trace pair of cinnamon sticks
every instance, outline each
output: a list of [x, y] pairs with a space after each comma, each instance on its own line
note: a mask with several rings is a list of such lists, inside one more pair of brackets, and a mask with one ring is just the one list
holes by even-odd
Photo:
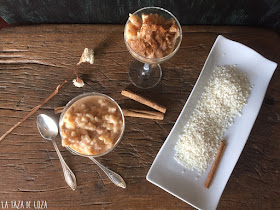
[[[157, 103], [150, 100], [141, 96], [140, 95], [128, 90], [123, 90], [121, 93], [122, 95], [134, 100], [140, 103], [148, 106], [158, 111], [150, 111], [131, 109], [122, 109], [124, 116], [133, 117], [145, 118], [149, 119], [162, 120], [164, 119], [164, 115], [166, 111], [166, 109], [164, 106], [157, 104]], [[62, 112], [64, 108], [64, 106], [60, 107], [56, 107], [54, 108], [55, 114], [58, 114]]]
[[127, 97], [140, 103], [150, 107], [158, 111], [147, 111], [143, 110], [127, 109], [123, 109], [124, 116], [135, 117], [145, 118], [152, 119], [162, 120], [164, 119], [164, 115], [166, 111], [166, 109], [164, 106], [157, 104], [157, 103], [150, 100], [128, 90], [123, 90], [121, 93], [122, 95]]

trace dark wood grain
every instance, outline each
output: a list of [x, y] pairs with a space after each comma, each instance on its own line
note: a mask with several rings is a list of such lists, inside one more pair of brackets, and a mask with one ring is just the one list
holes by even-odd
[[[192, 209], [188, 205], [164, 191], [148, 182], [145, 177], [156, 155], [175, 122], [198, 77], [207, 56], [218, 34], [222, 34], [226, 37], [240, 42], [256, 50], [267, 58], [279, 63], [280, 37], [272, 31], [258, 28], [236, 27], [209, 27], [187, 26], [183, 27], [184, 34], [181, 48], [173, 58], [163, 64], [163, 78], [159, 85], [152, 89], [143, 91], [131, 87], [127, 75], [129, 63], [133, 60], [123, 42], [123, 25], [40, 25], [32, 26], [3, 28], [0, 33], [0, 132], [3, 133], [52, 92], [67, 76], [77, 62], [84, 48], [95, 48], [95, 65], [83, 64], [79, 67], [80, 74], [86, 83], [85, 87], [80, 89], [69, 83], [64, 86], [58, 94], [0, 143], [0, 201], [25, 200], [46, 200], [49, 207], [56, 207], [122, 209]], [[97, 91], [107, 94], [115, 99], [123, 108], [147, 108], [123, 96], [120, 91], [127, 87], [167, 107], [164, 121], [134, 118], [126, 118], [126, 130], [122, 141], [114, 151], [98, 159], [104, 165], [122, 175], [127, 183], [127, 189], [121, 189], [112, 184], [100, 169], [88, 159], [72, 155], [59, 144], [60, 149], [66, 161], [76, 174], [78, 186], [74, 192], [66, 185], [59, 160], [52, 145], [41, 138], [37, 130], [35, 119], [40, 112], [56, 117], [53, 111], [54, 107], [65, 105], [70, 99], [84, 92]], [[221, 198], [218, 209], [271, 209], [280, 208], [279, 195], [280, 191], [279, 158], [280, 92], [280, 73], [278, 67], [269, 85], [265, 99], [251, 134]], [[57, 137], [57, 143], [61, 142]]]

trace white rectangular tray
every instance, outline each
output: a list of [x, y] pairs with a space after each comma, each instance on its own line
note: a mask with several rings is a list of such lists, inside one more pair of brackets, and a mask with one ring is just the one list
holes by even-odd
[[[219, 34], [210, 52], [198, 79], [194, 87], [175, 124], [156, 157], [147, 175], [147, 180], [198, 209], [216, 209], [222, 193], [242, 151], [253, 126], [261, 106], [269, 83], [277, 64], [265, 58], [253, 50], [244, 45], [225, 38]], [[208, 167], [207, 171], [198, 177], [197, 172], [185, 169], [182, 165], [178, 164], [174, 158], [175, 152], [174, 148], [176, 143], [195, 107], [212, 73], [215, 66], [220, 66], [223, 65], [236, 65], [240, 71], [246, 72], [252, 88], [248, 103], [242, 111], [242, 115], [236, 118], [233, 125], [226, 131], [224, 136], [227, 142], [227, 146], [220, 164], [209, 190], [203, 186], [212, 164]]]

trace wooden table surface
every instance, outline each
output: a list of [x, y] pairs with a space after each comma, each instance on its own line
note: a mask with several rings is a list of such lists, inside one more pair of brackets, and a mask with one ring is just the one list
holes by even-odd
[[[143, 91], [133, 88], [130, 84], [127, 73], [129, 64], [133, 59], [126, 48], [123, 39], [123, 25], [40, 25], [3, 28], [0, 32], [0, 129], [1, 135], [50, 94], [58, 84], [62, 83], [79, 59], [84, 48], [95, 48], [95, 65], [83, 64], [79, 67], [79, 72], [86, 84], [84, 88], [77, 88], [68, 82], [59, 93], [0, 143], [0, 201], [26, 201], [37, 201], [46, 201], [48, 208], [61, 207], [108, 209], [193, 209], [188, 205], [147, 181], [145, 177], [155, 157], [174, 124], [196, 81], [216, 37], [221, 34], [228, 38], [245, 44], [276, 63], [280, 64], [280, 36], [269, 30], [259, 28], [231, 27], [183, 26], [183, 43], [175, 56], [163, 64], [163, 78], [159, 85], [152, 89]], [[126, 118], [126, 129], [123, 139], [114, 151], [98, 159], [104, 165], [122, 175], [127, 184], [127, 189], [122, 189], [114, 185], [99, 168], [88, 159], [70, 154], [60, 143], [60, 138], [56, 139], [63, 156], [77, 177], [78, 187], [74, 192], [65, 183], [60, 163], [52, 144], [42, 139], [37, 130], [36, 118], [39, 113], [45, 113], [57, 118], [53, 111], [53, 107], [65, 105], [70, 99], [84, 92], [99, 91], [112, 97], [123, 107], [148, 109], [122, 96], [120, 92], [127, 87], [166, 106], [167, 112], [163, 121], [134, 118]], [[243, 151], [221, 197], [218, 209], [271, 209], [280, 208], [279, 196], [280, 192], [279, 168], [280, 158], [279, 152], [280, 120], [280, 74], [278, 66], [271, 80], [260, 112]]]

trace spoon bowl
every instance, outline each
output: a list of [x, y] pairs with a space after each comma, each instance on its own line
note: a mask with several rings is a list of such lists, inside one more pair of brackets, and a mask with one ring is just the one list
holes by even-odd
[[51, 140], [55, 138], [58, 134], [58, 129], [57, 125], [53, 119], [48, 116], [44, 114], [40, 114], [37, 119], [37, 127], [39, 131], [39, 132], [44, 139]]

